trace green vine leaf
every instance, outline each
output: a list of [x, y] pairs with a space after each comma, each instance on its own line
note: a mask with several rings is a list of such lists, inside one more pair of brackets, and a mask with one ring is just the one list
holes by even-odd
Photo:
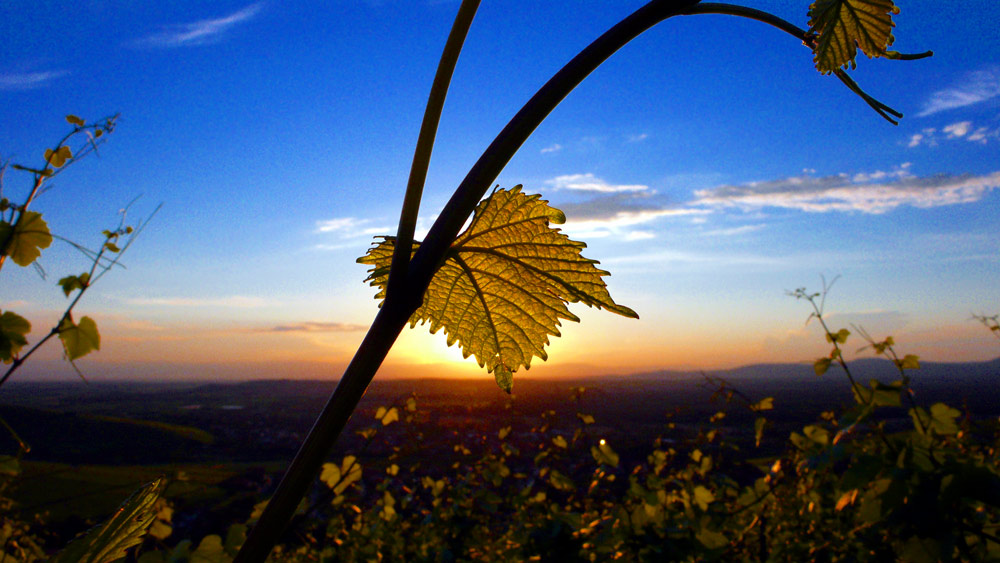
[[0, 314], [0, 360], [4, 363], [11, 363], [21, 349], [27, 344], [26, 335], [30, 332], [31, 328], [30, 322], [24, 318], [11, 311], [7, 311]]
[[51, 149], [46, 149], [44, 155], [46, 161], [55, 168], [59, 168], [65, 165], [68, 160], [72, 159], [72, 154], [71, 149], [67, 146], [62, 146], [54, 151]]
[[[602, 278], [610, 273], [596, 268], [598, 262], [581, 256], [585, 243], [572, 240], [549, 223], [564, 223], [565, 215], [537, 195], [523, 194], [519, 185], [510, 190], [497, 190], [477, 206], [470, 226], [455, 241], [430, 283], [421, 306], [410, 319], [410, 324], [429, 322], [432, 334], [444, 327], [448, 345], [458, 342], [465, 358], [473, 354], [478, 363], [494, 375], [500, 388], [509, 393], [512, 387], [513, 373], [522, 367], [529, 368], [533, 355], [547, 360], [545, 348], [549, 335], [559, 336], [560, 319], [579, 321], [567, 308], [567, 303], [580, 302], [628, 317], [639, 318], [634, 311], [613, 301]], [[383, 237], [373, 248], [357, 262], [373, 266], [366, 281], [380, 289], [376, 299], [384, 298], [395, 241], [394, 237]]]
[[100, 336], [95, 321], [87, 316], [82, 317], [79, 324], [75, 324], [70, 316], [66, 316], [60, 324], [58, 331], [58, 335], [63, 344], [67, 358], [72, 361], [100, 348]]
[[828, 74], [848, 65], [853, 69], [858, 47], [869, 58], [886, 56], [886, 48], [893, 43], [891, 15], [899, 13], [899, 8], [895, 6], [892, 0], [818, 0], [811, 5], [808, 13], [810, 32], [817, 34], [818, 38], [814, 50], [814, 59], [817, 70], [824, 74]]
[[51, 243], [53, 239], [48, 228], [47, 224], [38, 212], [26, 211], [14, 228], [8, 222], [0, 222], [0, 242], [9, 240], [5, 253], [18, 265], [24, 267], [29, 265], [41, 255], [41, 249], [47, 248]]
[[118, 560], [125, 557], [128, 549], [141, 543], [148, 527], [152, 524], [156, 514], [156, 501], [166, 487], [166, 479], [159, 479], [142, 487], [123, 503], [111, 518], [103, 524], [95, 527], [81, 537], [75, 540], [52, 560], [56, 563], [83, 562], [100, 563]]
[[87, 271], [77, 276], [67, 276], [60, 279], [58, 283], [67, 297], [75, 290], [82, 290], [88, 287], [90, 275]]

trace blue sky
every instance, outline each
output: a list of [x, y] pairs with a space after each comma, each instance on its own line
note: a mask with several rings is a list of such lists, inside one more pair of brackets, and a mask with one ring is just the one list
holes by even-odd
[[[906, 114], [898, 127], [881, 119], [834, 78], [816, 73], [808, 49], [773, 27], [731, 17], [700, 15], [667, 20], [629, 45], [594, 73], [542, 124], [496, 181], [504, 187], [520, 184], [567, 212], [566, 233], [589, 244], [587, 254], [613, 273], [607, 282], [615, 299], [639, 312], [639, 322], [585, 309], [530, 373], [624, 373], [662, 368], [717, 368], [763, 361], [805, 361], [827, 351], [803, 304], [785, 296], [785, 291], [840, 276], [827, 304], [834, 325], [861, 324], [876, 336], [894, 335], [902, 350], [929, 359], [992, 359], [1000, 349], [970, 314], [1000, 312], [996, 279], [1000, 269], [1000, 47], [995, 40], [1000, 4], [984, 1], [959, 3], [901, 2], [894, 48], [907, 53], [934, 49], [934, 58], [910, 62], [861, 59], [853, 76], [869, 93]], [[459, 3], [453, 1], [221, 2], [142, 3], [93, 0], [49, 7], [15, 0], [0, 5], [0, 158], [30, 165], [66, 131], [65, 113], [92, 119], [120, 111], [119, 126], [99, 154], [73, 165], [37, 203], [54, 232], [82, 243], [98, 244], [97, 232], [117, 223], [117, 210], [138, 195], [132, 218], [164, 205], [118, 271], [95, 286], [77, 311], [96, 318], [104, 336], [103, 351], [80, 364], [91, 374], [130, 377], [336, 377], [376, 312], [364, 267], [355, 263], [375, 234], [393, 234], [417, 132], [438, 57]], [[510, 2], [483, 2], [469, 35], [444, 111], [421, 212], [424, 230], [471, 165], [512, 115], [563, 63], [642, 2]], [[0, 309], [14, 308], [35, 323], [37, 336], [65, 302], [53, 281], [85, 267], [80, 255], [58, 242], [43, 255], [46, 282], [29, 269], [4, 268]], [[481, 373], [420, 327], [406, 332], [387, 362], [386, 374]], [[808, 2], [748, 2], [805, 27]], [[35, 370], [72, 375], [53, 347]], [[3, 194], [16, 199], [29, 180], [9, 171]]]

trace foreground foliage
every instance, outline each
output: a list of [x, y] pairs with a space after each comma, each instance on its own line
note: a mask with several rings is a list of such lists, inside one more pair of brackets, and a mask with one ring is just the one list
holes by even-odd
[[[517, 560], [602, 561], [1000, 561], [1000, 425], [941, 403], [917, 404], [909, 386], [910, 373], [920, 365], [915, 355], [897, 356], [891, 337], [865, 346], [897, 366], [898, 380], [857, 383], [840, 351], [852, 332], [827, 328], [817, 294], [801, 289], [790, 294], [811, 303], [847, 385], [856, 385], [853, 405], [827, 412], [784, 439], [771, 435], [769, 416], [782, 406], [769, 397], [749, 397], [720, 379], [707, 378], [721, 409], [695, 430], [664, 422], [662, 434], [642, 454], [617, 452], [601, 435], [608, 429], [588, 413], [576, 412], [576, 430], [554, 425], [555, 412], [543, 412], [531, 428], [500, 427], [492, 437], [471, 437], [454, 447], [456, 456], [445, 465], [421, 455], [421, 437], [415, 430], [420, 414], [415, 397], [377, 410], [371, 425], [360, 431], [365, 444], [355, 453], [328, 463], [271, 561], [513, 561]], [[139, 561], [230, 561], [263, 504], [244, 522], [232, 526], [226, 534], [182, 542], [172, 551], [146, 550]], [[567, 409], [581, 410], [586, 390], [573, 387]], [[747, 409], [752, 414], [746, 427], [726, 423]], [[389, 454], [368, 454], [371, 444]]]

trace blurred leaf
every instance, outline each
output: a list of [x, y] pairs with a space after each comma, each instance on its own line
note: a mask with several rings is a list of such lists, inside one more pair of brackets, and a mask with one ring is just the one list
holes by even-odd
[[12, 228], [11, 224], [6, 222], [0, 222], [0, 243], [9, 240], [5, 253], [19, 266], [26, 267], [36, 260], [41, 255], [41, 249], [47, 248], [53, 240], [47, 225], [40, 213], [26, 210], [15, 228]]
[[60, 279], [58, 283], [61, 286], [64, 293], [67, 297], [75, 290], [82, 290], [86, 288], [89, 282], [89, 273], [84, 272], [78, 276], [67, 276]]
[[770, 410], [774, 408], [774, 397], [768, 397], [753, 404], [748, 407], [754, 412], [758, 412]]
[[[560, 319], [579, 321], [565, 306], [571, 302], [580, 302], [633, 318], [638, 316], [631, 309], [614, 303], [602, 278], [609, 273], [596, 267], [597, 262], [583, 257], [580, 253], [585, 244], [571, 240], [549, 223], [564, 223], [566, 217], [537, 196], [522, 194], [520, 185], [510, 190], [498, 190], [477, 206], [470, 226], [455, 241], [429, 285], [421, 306], [410, 319], [411, 326], [429, 321], [432, 334], [444, 327], [448, 345], [458, 342], [465, 357], [474, 355], [478, 363], [494, 375], [500, 388], [510, 393], [514, 372], [522, 367], [528, 368], [533, 357], [547, 358], [545, 347], [550, 335], [559, 336]], [[377, 299], [384, 298], [395, 240], [392, 236], [383, 239], [357, 262], [373, 266], [366, 281], [380, 288]]]
[[827, 342], [842, 344], [846, 342], [850, 334], [850, 332], [846, 329], [841, 329], [836, 333], [827, 333], [825, 336]]
[[767, 422], [766, 418], [762, 417], [758, 417], [755, 421], [754, 426], [755, 442], [755, 446], [759, 447], [762, 439], [764, 429], [765, 429]]
[[574, 482], [563, 474], [554, 469], [549, 472], [548, 479], [551, 485], [558, 490], [569, 492], [575, 490], [576, 487]]
[[577, 417], [580, 419], [583, 424], [588, 425], [595, 423], [595, 418], [591, 415], [587, 414], [577, 413]]
[[810, 31], [819, 35], [813, 55], [816, 67], [822, 74], [827, 74], [847, 65], [854, 69], [858, 47], [868, 58], [886, 56], [886, 48], [893, 43], [891, 15], [900, 13], [892, 0], [818, 0], [811, 5], [808, 14]]
[[500, 440], [504, 440], [510, 433], [512, 428], [510, 427], [512, 426], [507, 426], [503, 428], [501, 428], [498, 432], [498, 437]]
[[397, 407], [392, 407], [388, 409], [384, 407], [378, 407], [375, 416], [376, 420], [380, 420], [383, 426], [387, 426], [392, 423], [399, 420], [399, 411]]
[[699, 507], [703, 511], [708, 509], [708, 505], [715, 500], [713, 493], [704, 486], [698, 485], [693, 489], [693, 500]]
[[69, 360], [75, 360], [93, 351], [100, 349], [100, 336], [95, 322], [89, 317], [83, 316], [78, 324], [74, 324], [71, 316], [67, 315], [60, 324], [58, 331], [58, 335], [63, 344], [66, 355]]
[[71, 114], [65, 117], [66, 121], [71, 124], [80, 127], [86, 126], [84, 120], [75, 115]]
[[53, 559], [53, 563], [105, 563], [125, 557], [127, 549], [141, 543], [146, 532], [155, 517], [155, 507], [156, 501], [162, 493], [166, 485], [166, 479], [159, 479], [142, 487], [121, 505], [114, 515], [102, 525], [93, 528], [72, 542]]
[[31, 331], [31, 325], [29, 321], [22, 317], [11, 311], [7, 311], [0, 314], [0, 360], [4, 363], [11, 363], [14, 358], [27, 343], [26, 336]]
[[821, 376], [826, 373], [831, 365], [831, 359], [826, 357], [816, 360], [813, 365], [814, 369], [817, 376]]
[[226, 554], [221, 537], [215, 534], [211, 534], [203, 537], [196, 550], [191, 554], [190, 563], [228, 563], [232, 561], [232, 557], [230, 557]]
[[919, 369], [919, 357], [916, 355], [909, 354], [900, 360], [896, 360], [896, 363], [899, 368], [904, 370], [907, 369]]
[[65, 165], [66, 161], [72, 158], [72, 154], [70, 148], [67, 146], [61, 146], [55, 152], [51, 149], [46, 149], [44, 155], [46, 161], [56, 169]]
[[591, 447], [591, 454], [598, 463], [608, 465], [613, 467], [617, 467], [620, 461], [618, 455], [603, 439], [599, 445]]
[[564, 437], [560, 435], [556, 435], [556, 436], [552, 438], [552, 443], [556, 446], [560, 448], [565, 449], [568, 447], [568, 443]]

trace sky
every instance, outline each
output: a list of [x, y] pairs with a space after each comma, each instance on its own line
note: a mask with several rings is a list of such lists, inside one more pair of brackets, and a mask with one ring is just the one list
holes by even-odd
[[[1000, 313], [1000, 44], [995, 40], [1000, 4], [985, 0], [959, 3], [900, 2], [894, 48], [903, 52], [935, 51], [932, 58], [905, 62], [860, 57], [852, 76], [867, 92], [905, 114], [898, 127], [887, 123], [833, 77], [816, 73], [808, 48], [773, 27], [729, 16], [701, 15], [668, 19], [626, 46], [589, 77], [542, 124], [495, 181], [501, 188], [521, 184], [567, 214], [564, 233], [587, 243], [586, 256], [600, 261], [613, 298], [639, 313], [639, 321], [572, 305], [581, 322], [563, 324], [545, 362], [535, 359], [528, 376], [622, 374], [671, 369], [721, 369], [756, 363], [811, 361], [829, 351], [807, 304], [786, 295], [800, 286], [816, 291], [835, 278], [824, 313], [833, 330], [860, 326], [877, 338], [893, 335], [899, 351], [929, 361], [981, 361], [1000, 356], [998, 341], [970, 317]], [[229, 1], [156, 3], [104, 0], [57, 3], [10, 0], [0, 5], [0, 158], [11, 163], [40, 166], [43, 151], [67, 132], [66, 113], [92, 119], [120, 112], [119, 125], [98, 153], [72, 165], [35, 204], [56, 235], [94, 248], [130, 200], [129, 224], [158, 212], [115, 270], [90, 289], [75, 313], [95, 318], [102, 333], [102, 350], [77, 362], [89, 379], [160, 379], [338, 378], [378, 310], [363, 266], [355, 263], [377, 235], [394, 233], [424, 105], [458, 2], [446, 0]], [[528, 98], [572, 56], [643, 2], [485, 0], [473, 23], [445, 105], [420, 214], [418, 238], [487, 145]], [[34, 342], [55, 322], [66, 302], [55, 280], [85, 270], [86, 258], [58, 240], [41, 257], [46, 276], [7, 263], [0, 273], [0, 310], [14, 310], [32, 321]], [[379, 377], [448, 375], [493, 378], [424, 325], [403, 332]], [[44, 348], [15, 378], [76, 377], [55, 343]], [[808, 2], [746, 2], [806, 27]], [[17, 200], [29, 188], [29, 176], [9, 169], [3, 180], [4, 196]], [[865, 343], [853, 336], [846, 348], [851, 357]]]

